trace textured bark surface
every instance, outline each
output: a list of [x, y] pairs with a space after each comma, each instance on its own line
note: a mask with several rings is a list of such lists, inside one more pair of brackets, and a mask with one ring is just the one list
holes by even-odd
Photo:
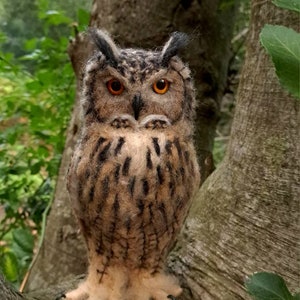
[[186, 287], [185, 293], [181, 299], [221, 300], [250, 299], [243, 287], [245, 278], [254, 272], [264, 270], [278, 273], [283, 276], [292, 290], [299, 289], [300, 275], [300, 190], [299, 181], [300, 177], [299, 154], [300, 126], [299, 101], [289, 95], [280, 86], [269, 58], [259, 42], [259, 34], [264, 24], [285, 24], [293, 27], [299, 32], [299, 20], [297, 15], [275, 7], [270, 1], [252, 1], [252, 17], [246, 59], [241, 78], [235, 115], [227, 155], [221, 166], [205, 182], [199, 192], [176, 250], [170, 258], [170, 266], [182, 279]]
[[4, 279], [2, 276], [2, 274], [0, 274], [0, 299], [3, 300], [19, 300], [23, 299], [22, 295], [14, 290], [10, 284], [4, 281]]
[[20, 293], [16, 291], [14, 287], [4, 280], [0, 273], [0, 299], [3, 300], [51, 300], [60, 299], [67, 289], [68, 290], [75, 289], [81, 280], [82, 282], [83, 276], [78, 276], [67, 281], [63, 281], [53, 286], [28, 293]]
[[[215, 0], [195, 1], [175, 1], [171, 0], [165, 1], [154, 0], [150, 1], [139, 1], [131, 0], [123, 1], [99, 0], [94, 2], [91, 17], [90, 25], [106, 29], [123, 47], [134, 47], [153, 48], [162, 46], [172, 31], [181, 31], [191, 34], [192, 41], [185, 53], [185, 61], [189, 62], [190, 67], [193, 71], [198, 93], [199, 105], [197, 115], [197, 147], [203, 181], [211, 173], [213, 166], [211, 154], [216, 123], [218, 118], [219, 104], [226, 80], [228, 62], [230, 54], [229, 50], [234, 18], [235, 6], [219, 9], [222, 1]], [[65, 186], [65, 176], [74, 144], [76, 140], [79, 125], [78, 114], [78, 103], [80, 88], [80, 72], [83, 65], [93, 48], [86, 40], [85, 36], [78, 36], [70, 46], [69, 53], [78, 82], [77, 89], [77, 98], [70, 127], [68, 131], [66, 145], [62, 160], [55, 197], [52, 209], [48, 219], [45, 237], [41, 250], [31, 271], [25, 290], [27, 291], [43, 288], [60, 282], [62, 278], [66, 279], [86, 271], [86, 252], [76, 222], [72, 214]]]

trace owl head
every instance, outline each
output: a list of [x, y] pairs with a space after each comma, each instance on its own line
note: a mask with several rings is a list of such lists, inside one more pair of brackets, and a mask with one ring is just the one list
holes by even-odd
[[96, 29], [91, 29], [90, 34], [96, 46], [96, 51], [86, 64], [83, 79], [82, 111], [83, 117], [87, 124], [109, 122], [112, 118], [124, 115], [129, 116], [138, 123], [154, 115], [164, 119], [170, 126], [183, 122], [191, 122], [193, 118], [195, 102], [194, 89], [189, 69], [176, 54], [187, 42], [187, 36], [182, 33], [174, 32], [160, 50], [150, 51], [139, 49], [120, 49], [106, 32]]

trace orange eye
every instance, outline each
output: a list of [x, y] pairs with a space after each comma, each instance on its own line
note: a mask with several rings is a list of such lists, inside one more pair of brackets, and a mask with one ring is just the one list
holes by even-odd
[[108, 91], [113, 95], [119, 95], [123, 92], [124, 88], [123, 84], [118, 80], [116, 79], [112, 79], [110, 80], [106, 83]]
[[170, 83], [165, 79], [161, 79], [159, 80], [153, 84], [153, 89], [155, 93], [160, 94], [164, 94], [168, 91]]

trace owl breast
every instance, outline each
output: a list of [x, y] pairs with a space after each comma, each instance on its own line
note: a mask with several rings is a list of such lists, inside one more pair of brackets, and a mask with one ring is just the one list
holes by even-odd
[[84, 235], [91, 252], [104, 257], [109, 264], [120, 263], [131, 268], [140, 267], [155, 270], [159, 268], [161, 263], [173, 244], [190, 207], [190, 199], [199, 184], [199, 173], [193, 146], [189, 138], [181, 137], [173, 128], [166, 126], [154, 131], [152, 127], [134, 128], [124, 125], [112, 128], [111, 125], [99, 125], [87, 128], [82, 138], [84, 142], [79, 144], [75, 151], [69, 172], [69, 192]]

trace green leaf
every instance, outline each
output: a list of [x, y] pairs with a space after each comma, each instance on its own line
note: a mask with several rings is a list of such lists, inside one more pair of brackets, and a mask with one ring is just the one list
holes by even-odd
[[36, 173], [40, 172], [40, 170], [43, 165], [42, 161], [40, 161], [30, 166], [31, 175], [32, 174], [38, 174]]
[[18, 274], [19, 276], [18, 269], [19, 269], [18, 262], [16, 255], [12, 252], [8, 251], [10, 252], [5, 252], [1, 260], [1, 264], [0, 264], [2, 271], [4, 275], [8, 281], [14, 282], [18, 280]]
[[290, 93], [300, 99], [300, 34], [292, 29], [283, 26], [273, 25], [265, 25], [260, 35], [260, 39], [262, 44], [270, 55], [275, 66], [276, 73], [282, 86], [286, 88]]
[[253, 274], [245, 283], [246, 288], [251, 295], [257, 300], [292, 300], [293, 298], [286, 285], [282, 277], [278, 275], [271, 273], [263, 272]]
[[73, 21], [72, 20], [66, 16], [61, 12], [54, 10], [50, 10], [45, 13], [45, 18], [46, 18], [48, 23], [52, 25], [69, 24]]
[[28, 51], [34, 51], [37, 47], [37, 43], [38, 39], [36, 38], [31, 38], [33, 39], [26, 40], [24, 44], [24, 48]]
[[27, 54], [19, 58], [22, 61], [36, 61], [42, 54], [40, 53], [42, 53], [40, 49], [35, 49], [29, 54]]
[[43, 87], [41, 83], [39, 81], [35, 80], [33, 81], [31, 81], [26, 83], [26, 87], [28, 90], [29, 91], [33, 93], [33, 94], [40, 93], [43, 91]]
[[298, 12], [300, 12], [300, 0], [274, 0], [273, 3], [277, 6], [281, 8], [292, 10]]
[[90, 13], [87, 11], [83, 9], [78, 9], [77, 14], [79, 26], [79, 29], [80, 31], [86, 29], [87, 25], [88, 26], [90, 18]]
[[56, 74], [52, 74], [54, 73], [50, 71], [52, 70], [48, 70], [46, 71], [42, 71], [37, 74], [37, 77], [39, 81], [43, 86], [45, 88], [51, 84], [55, 78]]
[[16, 166], [10, 169], [12, 170], [9, 170], [9, 174], [13, 174], [20, 175], [24, 174], [28, 169], [28, 167], [26, 166]]
[[13, 231], [13, 240], [23, 251], [28, 253], [32, 253], [34, 245], [34, 239], [31, 233], [28, 229], [18, 228]]
[[298, 293], [293, 296], [293, 300], [300, 300], [300, 293]]

